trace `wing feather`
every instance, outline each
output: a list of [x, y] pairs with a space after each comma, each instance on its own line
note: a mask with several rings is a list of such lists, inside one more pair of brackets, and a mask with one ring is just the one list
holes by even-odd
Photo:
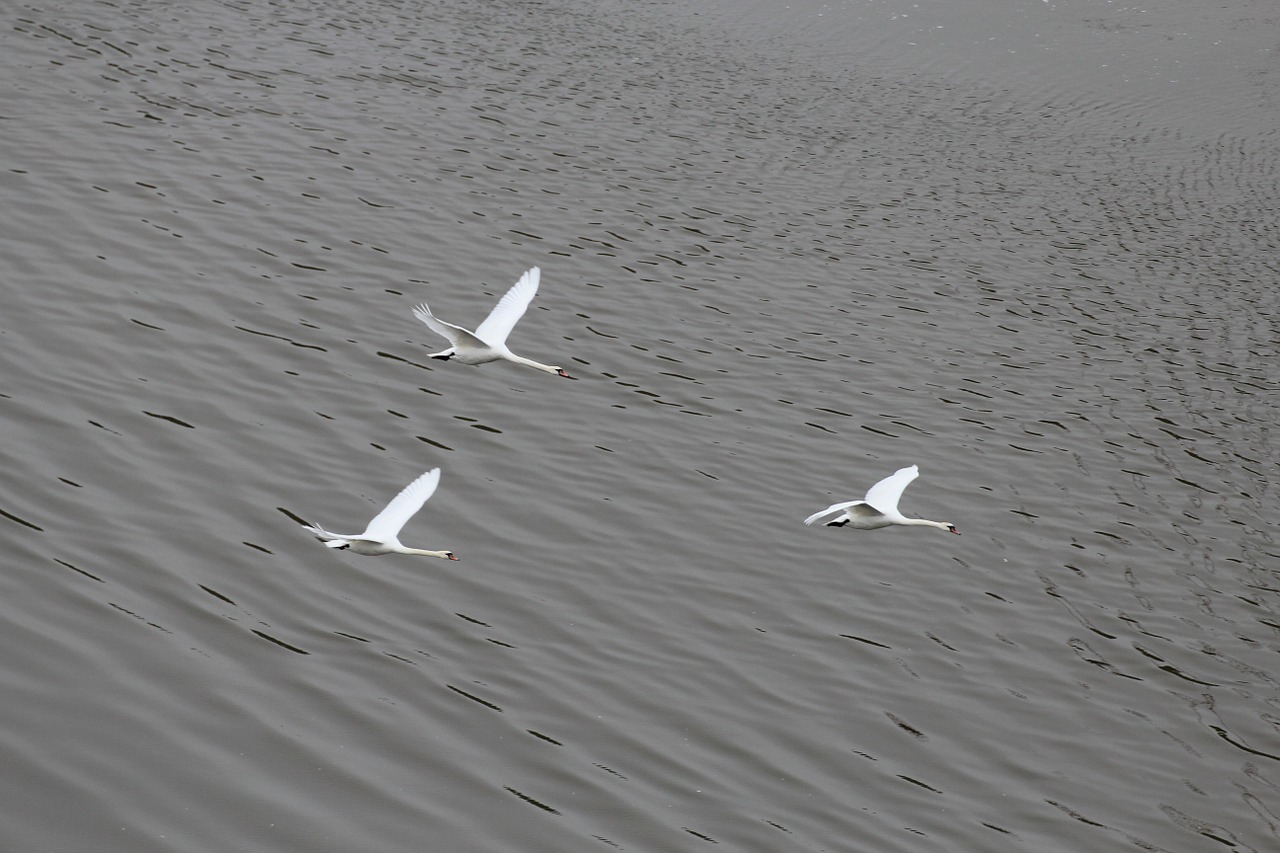
[[475, 336], [488, 345], [496, 347], [503, 346], [512, 329], [521, 318], [537, 292], [540, 279], [540, 268], [534, 267], [524, 273], [500, 300], [485, 320], [476, 328]]
[[868, 490], [865, 501], [881, 513], [888, 515], [897, 514], [898, 503], [906, 487], [919, 476], [918, 466], [913, 465], [908, 467], [900, 469], [888, 477], [878, 482]]
[[347, 546], [351, 537], [347, 535], [331, 533], [318, 525], [303, 524], [303, 528], [314, 535], [328, 547], [333, 548], [341, 548]]
[[822, 518], [838, 511], [845, 510], [863, 502], [859, 500], [853, 500], [834, 504], [823, 510], [812, 515], [805, 519], [804, 524], [809, 525]]
[[403, 526], [423, 505], [431, 496], [437, 488], [440, 476], [440, 468], [435, 468], [423, 474], [408, 485], [377, 515], [370, 521], [364, 533], [357, 538], [384, 541], [395, 539]]
[[463, 328], [436, 318], [430, 311], [426, 303], [421, 303], [413, 309], [413, 315], [435, 332], [449, 341], [455, 349], [479, 346], [484, 346], [476, 335]]

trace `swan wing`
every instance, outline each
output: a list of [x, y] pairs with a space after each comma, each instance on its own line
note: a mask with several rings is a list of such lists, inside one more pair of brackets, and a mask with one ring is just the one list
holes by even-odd
[[487, 344], [497, 347], [504, 345], [507, 338], [516, 324], [521, 318], [537, 292], [540, 279], [540, 268], [534, 267], [524, 273], [500, 300], [485, 320], [477, 327], [475, 335]]
[[423, 474], [408, 485], [377, 515], [370, 521], [364, 533], [355, 538], [384, 542], [394, 540], [403, 526], [423, 505], [431, 496], [437, 488], [440, 476], [440, 468], [435, 468]]
[[348, 540], [354, 537], [341, 534], [336, 534], [326, 530], [318, 525], [303, 524], [303, 528], [314, 535], [328, 547], [336, 549], [346, 547], [350, 544]]
[[330, 532], [318, 525], [302, 524], [303, 528], [311, 533], [321, 540], [326, 541], [347, 538], [342, 535]]
[[892, 475], [878, 482], [868, 490], [865, 500], [871, 507], [886, 515], [894, 515], [898, 513], [897, 506], [902, 494], [907, 486], [919, 476], [918, 466], [914, 465], [898, 470]]
[[850, 508], [863, 503], [860, 499], [852, 501], [847, 501], [834, 504], [825, 509], [814, 514], [805, 519], [804, 524], [810, 525], [822, 518], [842, 510], [849, 510]]
[[463, 328], [436, 318], [430, 311], [426, 303], [421, 303], [413, 309], [414, 316], [435, 332], [449, 341], [455, 349], [484, 348], [484, 343], [473, 333]]

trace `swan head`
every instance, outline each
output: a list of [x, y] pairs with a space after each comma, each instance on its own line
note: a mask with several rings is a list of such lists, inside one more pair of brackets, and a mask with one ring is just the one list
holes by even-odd
[[946, 530], [951, 533], [958, 535], [960, 535], [960, 533], [954, 524], [948, 523], [944, 523]]
[[557, 366], [552, 366], [552, 372], [561, 377], [571, 379], [576, 379], [573, 377], [569, 374], [564, 369]]
[[447, 551], [443, 554], [445, 558], [451, 561], [458, 561], [459, 559], [455, 553], [451, 551]]

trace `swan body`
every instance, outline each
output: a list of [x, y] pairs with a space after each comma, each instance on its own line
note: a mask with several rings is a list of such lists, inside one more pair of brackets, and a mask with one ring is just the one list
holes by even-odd
[[505, 360], [568, 378], [573, 378], [561, 367], [542, 363], [514, 354], [506, 345], [506, 339], [536, 294], [540, 279], [540, 268], [534, 267], [524, 273], [500, 300], [488, 316], [473, 332], [438, 319], [433, 315], [425, 302], [413, 308], [414, 315], [435, 332], [448, 340], [451, 346], [447, 349], [431, 354], [430, 358], [459, 361], [464, 364], [476, 365], [499, 360]]
[[960, 535], [952, 523], [904, 517], [897, 509], [900, 498], [908, 484], [919, 476], [918, 466], [914, 465], [898, 470], [892, 475], [879, 481], [869, 489], [864, 499], [837, 503], [806, 518], [804, 524], [809, 525], [838, 511], [840, 515], [824, 523], [828, 526], [848, 526], [858, 529], [876, 529], [895, 525], [936, 527]]
[[359, 534], [335, 534], [315, 525], [304, 525], [305, 529], [311, 532], [328, 547], [336, 549], [349, 549], [354, 553], [371, 556], [391, 554], [419, 555], [458, 560], [453, 551], [441, 550], [437, 551], [406, 547], [398, 539], [399, 532], [407, 521], [417, 512], [436, 490], [440, 476], [440, 468], [435, 468], [420, 476], [407, 486], [379, 513], [368, 524], [364, 532]]

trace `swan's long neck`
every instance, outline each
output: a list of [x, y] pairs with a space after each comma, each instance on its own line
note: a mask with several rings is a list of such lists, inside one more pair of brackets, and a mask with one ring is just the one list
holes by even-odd
[[896, 523], [903, 525], [920, 526], [929, 526], [950, 531], [954, 525], [945, 522], [941, 522], [918, 518], [904, 518]]
[[549, 373], [558, 374], [562, 371], [560, 367], [544, 364], [528, 358], [511, 353], [506, 356], [512, 362], [528, 366]]
[[408, 555], [417, 555], [456, 560], [456, 556], [451, 552], [446, 550], [429, 550], [407, 547], [403, 547], [397, 550], [397, 553]]

